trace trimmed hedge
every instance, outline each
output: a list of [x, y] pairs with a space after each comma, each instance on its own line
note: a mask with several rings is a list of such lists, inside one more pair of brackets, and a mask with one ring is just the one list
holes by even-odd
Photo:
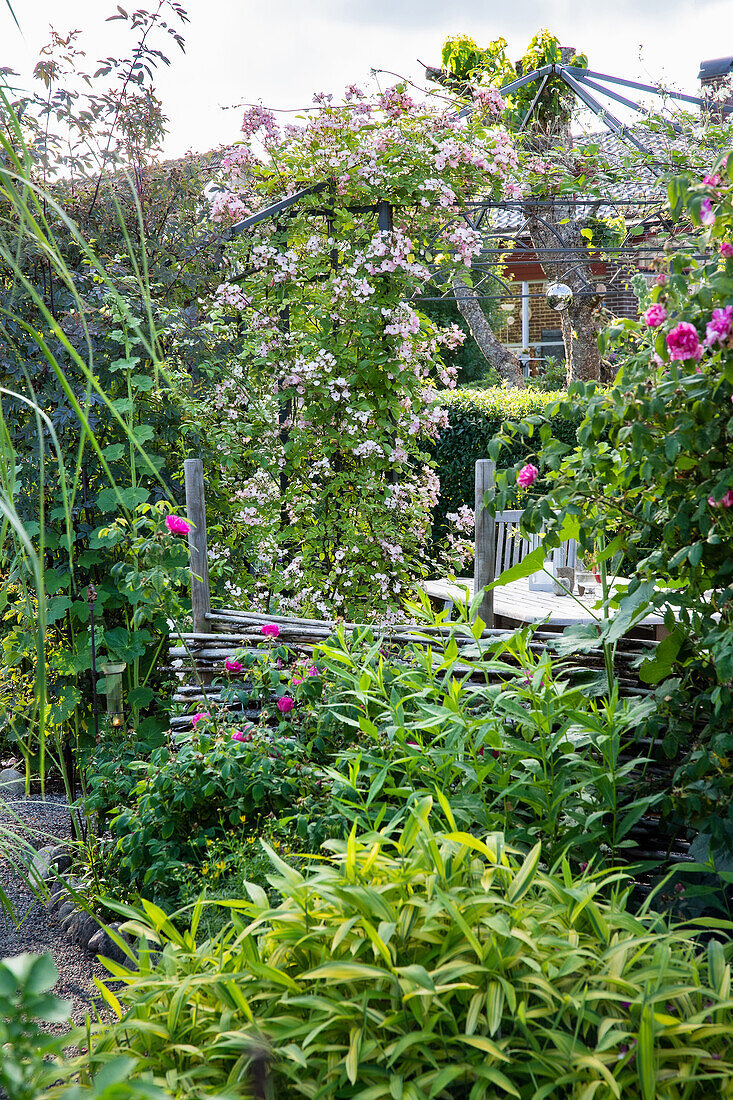
[[[565, 391], [508, 390], [497, 387], [483, 390], [458, 389], [441, 393], [441, 403], [449, 412], [449, 425], [433, 448], [441, 485], [440, 501], [434, 513], [433, 524], [434, 537], [439, 538], [443, 531], [446, 512], [455, 512], [461, 504], [474, 505], [474, 464], [477, 459], [488, 457], [488, 444], [507, 421], [543, 413], [547, 407], [568, 396]], [[585, 414], [584, 406], [578, 404], [576, 417], [570, 418], [555, 416], [550, 421], [554, 437], [575, 446], [577, 429]], [[534, 456], [537, 436], [532, 439], [520, 439], [513, 448], [504, 450], [499, 460], [501, 467], [508, 467], [522, 459]]]

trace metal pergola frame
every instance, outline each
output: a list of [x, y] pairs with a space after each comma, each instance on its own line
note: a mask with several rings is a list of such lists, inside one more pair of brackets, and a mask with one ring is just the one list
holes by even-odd
[[[643, 153], [653, 158], [653, 154], [643, 142], [605, 106], [595, 97], [594, 92], [620, 103], [641, 115], [650, 113], [638, 103], [605, 86], [609, 83], [699, 106], [709, 106], [709, 100], [576, 66], [559, 63], [553, 63], [531, 71], [503, 85], [499, 90], [505, 96], [531, 83], [540, 82], [539, 89], [519, 128], [521, 133], [535, 108], [550, 77], [557, 76], [583, 104], [599, 117], [609, 130], [620, 135]], [[475, 111], [473, 104], [468, 104], [459, 112], [462, 118]], [[733, 106], [723, 105], [718, 108], [725, 115], [733, 115]], [[680, 134], [682, 128], [672, 120], [671, 126]]]
[[[545, 227], [558, 241], [558, 248], [538, 249], [526, 243], [525, 227], [501, 229], [486, 225], [492, 210], [513, 208], [523, 212], [531, 205], [535, 211], [564, 204], [614, 207], [628, 218], [629, 213], [647, 205], [656, 206], [657, 210], [639, 219], [639, 225], [654, 219], [660, 222], [661, 198], [639, 196], [632, 198], [608, 196], [588, 198], [574, 194], [549, 199], [509, 200], [474, 200], [467, 202], [461, 212], [443, 223], [432, 239], [436, 241], [449, 225], [460, 219], [481, 232], [486, 240], [496, 239], [496, 246], [483, 246], [475, 268], [488, 267], [501, 257], [525, 251], [540, 263], [542, 254], [555, 255], [559, 251], [566, 255], [571, 268], [593, 259], [586, 249], [567, 246], [549, 220], [539, 217]], [[499, 90], [505, 95], [533, 83], [538, 83], [538, 89], [518, 131], [523, 132], [551, 77], [557, 76], [581, 103], [592, 111], [611, 133], [616, 134], [648, 158], [647, 167], [658, 178], [664, 169], [653, 153], [636, 135], [633, 130], [599, 102], [597, 95], [605, 96], [642, 115], [649, 115], [649, 110], [605, 84], [611, 84], [698, 106], [708, 106], [709, 100], [581, 67], [555, 62], [528, 72], [503, 85]], [[288, 213], [305, 198], [331, 189], [334, 181], [321, 181], [305, 188], [258, 211], [230, 227], [220, 238], [220, 243], [236, 238], [262, 222]], [[597, 262], [609, 262], [607, 257], [613, 255], [619, 262], [619, 272], [624, 260], [638, 259], [643, 252], [656, 254], [656, 248], [641, 248], [627, 239], [617, 248], [597, 250], [605, 257]], [[351, 212], [377, 214], [378, 228], [383, 231], [392, 229], [393, 208], [387, 201], [379, 201], [372, 205], [355, 205], [348, 208]], [[479, 288], [488, 278], [503, 289], [498, 294], [477, 293], [476, 297], [482, 301], [503, 300], [514, 296], [509, 286], [494, 272], [486, 270], [478, 284]], [[474, 104], [466, 104], [457, 114], [464, 119], [475, 110]], [[451, 295], [419, 296], [422, 301], [446, 301]], [[313, 214], [328, 217], [331, 212], [327, 207], [312, 210]], [[723, 105], [720, 109], [724, 115], [733, 115], [733, 106]], [[667, 121], [678, 134], [683, 129], [673, 120]], [[247, 277], [245, 272], [231, 280], [237, 282]]]

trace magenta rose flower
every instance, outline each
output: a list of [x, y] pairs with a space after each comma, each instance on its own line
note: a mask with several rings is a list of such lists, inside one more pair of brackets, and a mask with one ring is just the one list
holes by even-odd
[[168, 514], [165, 519], [165, 525], [170, 533], [176, 535], [187, 535], [192, 526], [188, 521], [174, 514]]
[[539, 475], [539, 471], [537, 467], [532, 464], [526, 464], [519, 472], [517, 475], [517, 484], [524, 488], [530, 487], [537, 479]]
[[192, 725], [195, 727], [199, 721], [205, 720], [210, 717], [210, 712], [199, 712], [192, 716]]
[[724, 258], [728, 259], [733, 257], [733, 243], [727, 241], [723, 241], [720, 246], [720, 255]]
[[721, 342], [730, 335], [733, 324], [733, 306], [728, 306], [724, 308], [717, 308], [713, 310], [711, 320], [707, 323], [706, 330], [706, 336], [704, 342], [705, 346], [712, 347], [716, 342]]
[[243, 731], [239, 730], [234, 730], [231, 735], [231, 739], [236, 741], [240, 741], [240, 742], [244, 740], [244, 735]]
[[663, 305], [656, 303], [648, 307], [642, 316], [645, 323], [652, 328], [660, 326], [667, 319], [667, 310]]
[[702, 353], [697, 331], [694, 325], [688, 322], [681, 322], [667, 334], [666, 340], [671, 360], [699, 359]]
[[261, 633], [265, 636], [276, 638], [280, 635], [280, 629], [278, 624], [271, 623], [269, 624], [264, 624], [261, 628]]
[[244, 667], [240, 662], [235, 659], [231, 659], [227, 658], [225, 661], [225, 667], [228, 671], [238, 673], [243, 671]]
[[281, 713], [286, 714], [290, 712], [295, 707], [295, 703], [291, 696], [283, 695], [277, 702], [277, 708]]
[[733, 507], [733, 490], [728, 489], [721, 499], [721, 505], [727, 509]]

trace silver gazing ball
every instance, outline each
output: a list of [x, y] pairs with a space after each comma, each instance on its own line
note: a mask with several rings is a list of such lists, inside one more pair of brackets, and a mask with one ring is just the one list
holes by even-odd
[[549, 283], [546, 289], [546, 300], [548, 304], [553, 310], [562, 311], [568, 308], [572, 301], [573, 297], [573, 293], [570, 287], [563, 283], [559, 282]]

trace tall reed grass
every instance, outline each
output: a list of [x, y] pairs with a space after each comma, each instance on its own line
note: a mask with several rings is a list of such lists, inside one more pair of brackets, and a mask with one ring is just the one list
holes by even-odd
[[[118, 503], [119, 514], [132, 519], [122, 491], [127, 487], [115, 479], [94, 425], [93, 408], [104, 407], [128, 442], [132, 464], [169, 492], [155, 464], [101, 384], [96, 372], [94, 343], [74, 272], [66, 262], [69, 244], [73, 244], [86, 271], [92, 275], [127, 330], [149, 360], [156, 377], [165, 374], [153, 314], [144, 222], [133, 180], [128, 178], [134, 224], [129, 228], [118, 198], [113, 196], [115, 214], [125, 247], [124, 260], [133, 277], [135, 306], [119, 290], [93, 246], [67, 214], [54, 189], [41, 187], [34, 173], [34, 157], [7, 88], [0, 88], [0, 109], [5, 127], [0, 130], [0, 345], [18, 347], [13, 333], [21, 332], [37, 353], [74, 413], [77, 443], [71, 454], [62, 450], [47, 397], [35, 388], [31, 370], [23, 365], [21, 382], [0, 376], [0, 576], [6, 599], [10, 589], [21, 598], [36, 645], [32, 698], [23, 707], [23, 734], [16, 734], [15, 745], [24, 758], [27, 791], [35, 768], [43, 798], [49, 765], [57, 765], [71, 798], [71, 785], [63, 750], [64, 730], [50, 723], [47, 674], [48, 598], [46, 579], [50, 558], [48, 538], [50, 502], [64, 532], [63, 566], [73, 578], [79, 569], [73, 534], [73, 517], [80, 497], [84, 458], [93, 455]], [[36, 256], [56, 283], [72, 296], [84, 332], [81, 352], [67, 335], [44, 291], [33, 279], [26, 258]], [[34, 448], [38, 456], [35, 484], [24, 482], [18, 441], [6, 420], [11, 405], [27, 410], [29, 435], [22, 445]], [[15, 831], [0, 826], [0, 850], [22, 856], [23, 847]], [[18, 715], [13, 704], [0, 711], [0, 732], [19, 728]], [[56, 539], [54, 565], [60, 566]], [[0, 890], [0, 903], [8, 903]]]

